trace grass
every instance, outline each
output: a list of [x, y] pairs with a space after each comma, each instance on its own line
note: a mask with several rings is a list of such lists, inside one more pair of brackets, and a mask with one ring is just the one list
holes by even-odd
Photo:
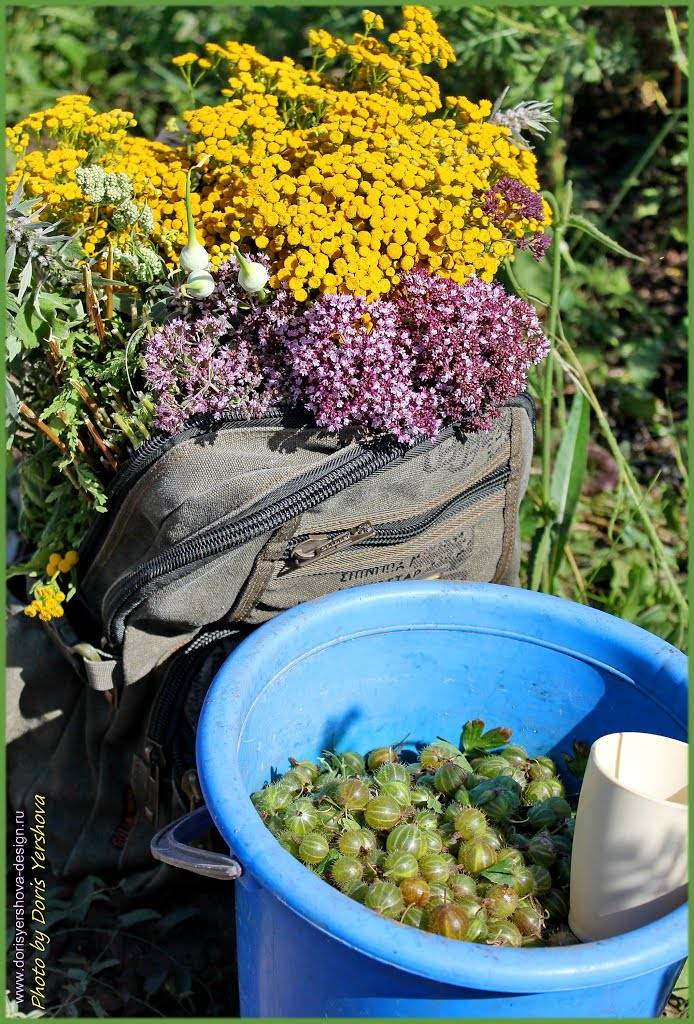
[[[538, 148], [541, 178], [548, 186], [555, 215], [552, 248], [541, 266], [521, 254], [508, 272], [509, 281], [541, 309], [553, 346], [552, 356], [530, 383], [538, 405], [538, 446], [522, 516], [524, 585], [602, 608], [685, 647], [687, 534], [685, 188], [687, 60], [684, 52], [687, 12], [682, 8], [609, 8], [553, 7], [491, 10], [475, 5], [443, 13], [440, 20], [458, 55], [458, 63], [439, 76], [446, 91], [494, 98], [510, 84], [509, 100], [551, 99], [558, 126]], [[118, 880], [88, 879], [52, 885], [51, 1016], [227, 1016], [235, 1012], [231, 907], [215, 883], [186, 879], [183, 903], [179, 875], [158, 873]], [[7, 105], [8, 121], [50, 102], [57, 92], [91, 92], [100, 108], [133, 108], [145, 131], [155, 135], [185, 98], [182, 83], [168, 63], [171, 56], [209, 40], [244, 39], [273, 56], [301, 53], [309, 23], [342, 34], [358, 25], [358, 8], [99, 8], [10, 8]], [[667, 1016], [687, 1016], [686, 978], [671, 1000]]]

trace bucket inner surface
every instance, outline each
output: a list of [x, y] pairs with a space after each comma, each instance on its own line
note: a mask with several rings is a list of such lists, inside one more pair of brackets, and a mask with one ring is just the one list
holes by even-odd
[[[563, 770], [563, 752], [570, 752], [573, 740], [594, 741], [618, 721], [625, 732], [643, 727], [646, 702], [649, 728], [659, 733], [683, 735], [683, 728], [673, 711], [643, 692], [638, 682], [620, 671], [587, 658], [499, 631], [485, 632], [460, 627], [431, 625], [412, 628], [389, 627], [337, 638], [300, 655], [264, 685], [243, 723], [239, 743], [242, 774], [249, 794], [289, 768], [287, 757], [316, 759], [325, 750], [361, 752], [407, 739], [407, 748], [440, 737], [457, 744], [464, 721], [482, 716], [488, 726], [503, 725], [513, 729], [513, 741], [525, 745], [531, 755], [548, 754], [555, 759], [569, 790], [577, 790], [577, 781]], [[292, 706], [291, 731], [277, 710]]]

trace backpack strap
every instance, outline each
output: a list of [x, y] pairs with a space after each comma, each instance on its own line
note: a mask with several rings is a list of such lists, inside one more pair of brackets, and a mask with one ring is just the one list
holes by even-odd
[[57, 619], [42, 624], [54, 644], [90, 688], [105, 694], [116, 694], [122, 677], [120, 660], [86, 642], [81, 642], [68, 623], [61, 619]]

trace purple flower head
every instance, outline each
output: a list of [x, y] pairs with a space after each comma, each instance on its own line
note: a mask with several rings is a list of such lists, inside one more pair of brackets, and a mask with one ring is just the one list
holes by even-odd
[[549, 235], [545, 233], [537, 233], [529, 237], [521, 238], [517, 243], [518, 250], [525, 250], [529, 251], [535, 260], [539, 262], [543, 259], [545, 254], [551, 243], [551, 239]]
[[501, 285], [484, 282], [474, 276], [462, 286], [440, 276], [431, 276], [421, 270], [403, 274], [397, 297], [403, 330], [408, 332], [416, 356], [415, 375], [418, 384], [432, 389], [437, 397], [439, 415], [442, 420], [464, 423], [471, 428], [487, 430], [504, 402], [522, 392], [527, 384], [526, 372], [529, 365], [541, 360], [549, 349], [535, 310], [523, 300], [507, 294]]
[[544, 212], [541, 196], [516, 179], [504, 176], [491, 186], [485, 197], [484, 212], [494, 220], [498, 222], [509, 220], [532, 219], [542, 221], [544, 217]]
[[264, 387], [263, 373], [256, 353], [243, 336], [229, 336], [229, 325], [226, 317], [215, 317], [204, 314], [190, 323], [177, 317], [164, 325], [148, 339], [145, 348], [145, 380], [154, 394], [157, 405], [155, 425], [169, 434], [181, 429], [187, 418], [200, 414], [209, 414], [217, 418], [230, 407], [236, 407], [248, 416], [262, 413], [269, 403], [270, 396]]
[[201, 304], [165, 324], [145, 343], [145, 378], [157, 401], [156, 425], [169, 433], [181, 429], [187, 417], [202, 412], [217, 417], [232, 405], [248, 416], [262, 414], [272, 402], [293, 403], [312, 412], [316, 424], [333, 432], [352, 427], [371, 434], [388, 434], [407, 445], [422, 437], [434, 437], [444, 422], [461, 422], [470, 429], [487, 429], [503, 403], [525, 389], [527, 367], [543, 358], [549, 347], [534, 309], [519, 298], [508, 295], [500, 285], [473, 278], [462, 285], [418, 269], [402, 274], [400, 284], [386, 297], [370, 302], [349, 294], [323, 295], [311, 305], [299, 304], [286, 290], [274, 292], [270, 301], [239, 304], [233, 314], [234, 283], [225, 280], [214, 316]]

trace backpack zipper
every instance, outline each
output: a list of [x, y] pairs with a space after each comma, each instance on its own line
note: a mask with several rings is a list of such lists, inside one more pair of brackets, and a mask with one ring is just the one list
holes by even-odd
[[108, 512], [96, 517], [79, 547], [79, 559], [77, 564], [78, 582], [84, 576], [94, 557], [103, 537], [133, 486], [156, 461], [179, 443], [217, 431], [238, 428], [261, 427], [265, 425], [310, 426], [310, 419], [298, 410], [277, 408], [268, 410], [264, 417], [249, 419], [232, 409], [216, 419], [208, 415], [192, 418], [181, 432], [174, 435], [160, 435], [149, 438], [133, 452], [114, 477], [107, 491]]
[[[119, 647], [123, 639], [126, 617], [148, 593], [147, 588], [169, 574], [175, 573], [240, 546], [263, 533], [272, 533], [286, 522], [382, 469], [403, 455], [403, 446], [395, 442], [382, 442], [372, 447], [358, 447], [352, 453], [345, 449], [345, 455], [340, 464], [331, 470], [319, 472], [315, 469], [303, 474], [292, 482], [293, 489], [286, 494], [283, 487], [275, 492], [276, 497], [265, 495], [255, 508], [249, 509], [223, 526], [215, 526], [194, 537], [180, 542], [161, 554], [143, 563], [114, 583], [104, 598], [104, 618], [107, 644], [113, 649]], [[409, 450], [409, 454], [434, 443], [427, 440]], [[447, 428], [438, 436], [438, 442], [451, 434], [453, 428]]]
[[[263, 418], [247, 419], [239, 412], [231, 409], [217, 419], [207, 415], [192, 418], [184, 430], [174, 435], [158, 435], [147, 440], [135, 450], [128, 460], [123, 464], [112, 481], [107, 492], [108, 511], [96, 517], [80, 545], [77, 572], [78, 584], [85, 574], [103, 537], [120, 507], [133, 486], [152, 465], [171, 448], [186, 440], [219, 430], [275, 424], [296, 428], [316, 426], [301, 409], [286, 407], [271, 407]], [[508, 407], [523, 407], [531, 420], [533, 434], [536, 426], [535, 406], [530, 393], [524, 392], [504, 404]]]
[[361, 548], [380, 547], [401, 544], [413, 539], [435, 524], [448, 518], [489, 494], [494, 493], [505, 485], [510, 475], [510, 467], [506, 465], [496, 470], [479, 482], [432, 511], [406, 520], [374, 525], [369, 522], [365, 522], [350, 530], [326, 534], [317, 539], [304, 534], [292, 541], [287, 549], [287, 558], [299, 565], [315, 562], [347, 547]]

